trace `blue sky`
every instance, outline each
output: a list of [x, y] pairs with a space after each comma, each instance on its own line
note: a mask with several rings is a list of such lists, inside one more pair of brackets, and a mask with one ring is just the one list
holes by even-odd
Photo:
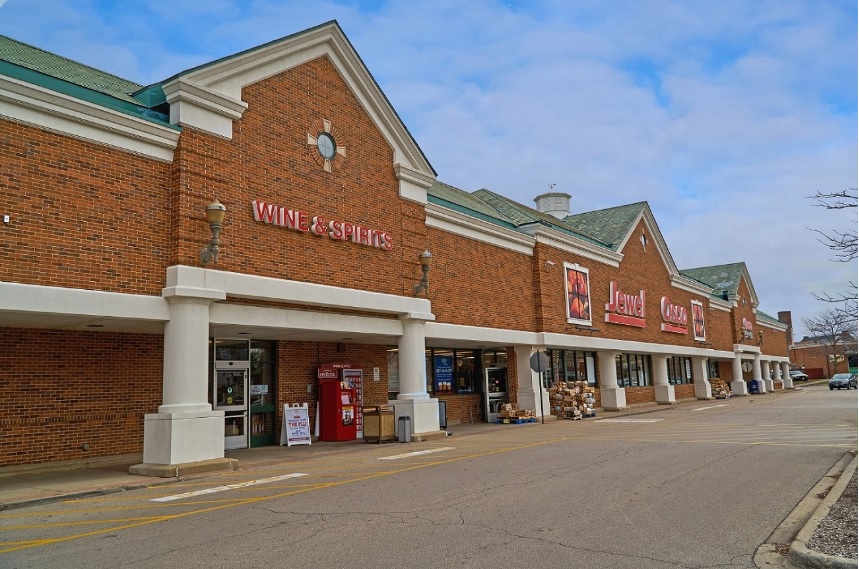
[[140, 83], [155, 83], [180, 71], [336, 19], [443, 181], [469, 191], [487, 188], [528, 205], [551, 185], [572, 195], [573, 213], [648, 200], [678, 268], [746, 261], [764, 313], [792, 310], [799, 340], [803, 332], [801, 320], [829, 307], [813, 298], [812, 293], [839, 292], [858, 277], [856, 263], [837, 263], [809, 228], [855, 229], [856, 211], [828, 211], [814, 206], [811, 195], [857, 187], [857, 2], [853, 0], [594, 0], [498, 1], [486, 0], [382, 1], [170, 0], [0, 0], [0, 33]]

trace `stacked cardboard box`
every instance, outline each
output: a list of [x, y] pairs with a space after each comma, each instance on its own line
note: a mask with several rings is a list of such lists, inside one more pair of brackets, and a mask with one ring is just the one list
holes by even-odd
[[526, 418], [531, 418], [535, 417], [535, 411], [531, 409], [518, 410], [516, 403], [505, 403], [499, 410], [498, 417], [503, 418], [517, 418], [521, 419]]
[[549, 388], [549, 393], [551, 412], [555, 417], [575, 420], [596, 415], [594, 388], [584, 381], [574, 381], [576, 382], [557, 383]]
[[726, 399], [731, 398], [732, 394], [729, 384], [717, 378], [712, 378], [708, 381], [710, 381], [712, 395], [717, 399]]

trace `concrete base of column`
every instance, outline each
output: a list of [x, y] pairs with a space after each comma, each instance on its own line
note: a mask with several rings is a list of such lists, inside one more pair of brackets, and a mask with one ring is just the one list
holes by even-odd
[[795, 389], [792, 378], [788, 377], [782, 379], [784, 389]]
[[711, 383], [704, 381], [706, 382], [698, 382], [694, 384], [696, 398], [700, 400], [708, 400], [713, 399]]
[[625, 390], [621, 388], [601, 388], [600, 393], [601, 407], [606, 411], [618, 411], [627, 407], [625, 395]]
[[671, 405], [677, 403], [675, 393], [674, 386], [669, 384], [670, 385], [655, 385], [655, 392], [656, 402], [661, 405]]
[[774, 391], [774, 381], [770, 379], [765, 379], [767, 380], [763, 380], [764, 386], [766, 391], [770, 392]]
[[158, 413], [145, 415], [144, 428], [144, 442], [143, 463], [149, 465], [176, 465], [206, 461], [224, 458], [224, 411], [209, 411], [207, 412], [181, 413]]
[[747, 383], [743, 380], [735, 380], [730, 383], [732, 394], [734, 396], [747, 396], [749, 395]]
[[534, 411], [535, 417], [539, 418], [541, 415], [546, 416], [550, 416], [550, 403], [548, 399], [548, 394], [547, 390], [543, 390], [543, 401], [541, 405], [539, 392], [535, 393], [529, 390], [530, 391], [521, 391], [517, 392], [517, 396], [518, 408], [521, 410], [529, 409]]
[[411, 433], [411, 438], [416, 441], [425, 440], [439, 436], [446, 436], [445, 431], [440, 430], [440, 423], [438, 399], [430, 398], [428, 399], [396, 399], [388, 402], [394, 409], [394, 418], [397, 423], [397, 430], [399, 430], [399, 417], [404, 416], [410, 417]]

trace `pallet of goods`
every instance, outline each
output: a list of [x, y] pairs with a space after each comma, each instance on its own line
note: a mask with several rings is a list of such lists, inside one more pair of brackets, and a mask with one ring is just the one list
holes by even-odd
[[710, 379], [711, 391], [713, 396], [717, 399], [726, 399], [731, 398], [732, 394], [730, 387], [727, 383], [719, 379]]
[[505, 424], [516, 424], [536, 422], [536, 418], [534, 410], [528, 409], [522, 410], [518, 410], [516, 404], [512, 403], [506, 403], [499, 410], [496, 423]]
[[596, 409], [594, 388], [585, 381], [576, 381], [574, 382], [562, 382], [552, 385], [549, 389], [549, 394], [551, 413], [558, 418], [577, 420], [588, 417], [596, 416]]

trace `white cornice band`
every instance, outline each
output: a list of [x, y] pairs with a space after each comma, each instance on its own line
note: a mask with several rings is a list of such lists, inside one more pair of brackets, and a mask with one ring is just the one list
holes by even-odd
[[0, 76], [0, 116], [60, 134], [104, 145], [164, 162], [172, 162], [180, 132], [174, 128], [159, 125], [151, 121], [76, 98], [6, 76]]

